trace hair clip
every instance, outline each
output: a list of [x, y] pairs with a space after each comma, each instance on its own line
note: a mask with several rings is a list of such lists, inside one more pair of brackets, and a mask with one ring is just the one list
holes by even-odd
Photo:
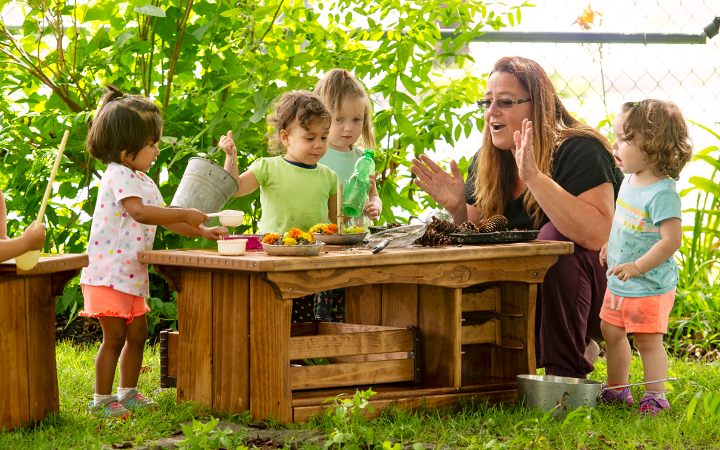
[[348, 70], [344, 70], [343, 73], [345, 77], [348, 77], [349, 75], [347, 71]]
[[635, 102], [634, 101], [633, 106], [640, 106], [640, 102]]

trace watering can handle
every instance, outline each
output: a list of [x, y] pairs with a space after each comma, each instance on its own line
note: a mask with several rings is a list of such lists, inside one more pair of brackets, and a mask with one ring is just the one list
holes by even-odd
[[660, 382], [671, 381], [678, 380], [676, 379], [678, 378], [674, 377], [673, 378], [669, 378], [658, 380], [649, 381], [629, 384], [623, 385], [613, 386], [609, 386], [601, 389], [601, 392], [608, 389], [624, 388], [627, 387], [643, 385], [655, 383]]

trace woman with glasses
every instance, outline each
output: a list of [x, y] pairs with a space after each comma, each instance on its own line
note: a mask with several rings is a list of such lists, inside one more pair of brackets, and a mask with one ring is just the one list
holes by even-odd
[[536, 314], [536, 338], [537, 366], [546, 368], [546, 374], [582, 378], [591, 371], [597, 354], [584, 356], [591, 339], [601, 340], [599, 313], [606, 287], [605, 269], [600, 265], [598, 252], [608, 239], [614, 214], [614, 204], [623, 176], [616, 166], [609, 141], [595, 129], [575, 119], [561, 102], [546, 72], [534, 61], [520, 57], [504, 57], [496, 63], [488, 79], [484, 97], [477, 105], [484, 110], [485, 121], [482, 147], [472, 159], [465, 183], [455, 160], [450, 163], [451, 173], [446, 172], [424, 155], [412, 160], [416, 184], [453, 215], [457, 224], [469, 220], [476, 222], [485, 217], [504, 215], [509, 221], [508, 229], [540, 229], [539, 239], [571, 241], [575, 243], [573, 254], [560, 256], [558, 262], [550, 268], [538, 291]]

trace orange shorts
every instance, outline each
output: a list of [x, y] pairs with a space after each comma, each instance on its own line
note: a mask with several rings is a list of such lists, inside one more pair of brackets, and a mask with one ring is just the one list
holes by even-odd
[[[623, 297], [615, 295], [613, 300], [613, 294], [607, 288], [600, 314], [600, 318], [610, 324], [621, 328], [625, 328], [627, 333], [638, 333], [667, 334], [669, 316], [674, 303], [676, 289], [664, 294], [645, 297]], [[620, 302], [619, 311], [611, 307], [618, 308]]]
[[150, 310], [145, 301], [145, 298], [122, 292], [106, 286], [94, 286], [82, 284], [82, 291], [84, 299], [84, 310], [77, 313], [81, 316], [88, 317], [97, 317], [101, 316], [125, 318], [127, 324], [131, 323], [135, 317], [141, 316]]

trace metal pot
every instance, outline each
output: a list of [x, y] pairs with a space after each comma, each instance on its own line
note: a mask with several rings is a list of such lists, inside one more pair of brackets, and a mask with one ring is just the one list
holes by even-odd
[[[552, 411], [552, 415], [562, 417], [571, 411], [581, 406], [585, 406], [589, 408], [595, 408], [600, 400], [600, 396], [603, 390], [602, 382], [598, 381], [566, 377], [531, 375], [517, 375], [519, 402], [526, 407], [532, 409], [538, 408], [543, 412]], [[676, 380], [676, 377], [667, 379], [616, 386], [612, 388], [642, 385], [664, 381]]]

